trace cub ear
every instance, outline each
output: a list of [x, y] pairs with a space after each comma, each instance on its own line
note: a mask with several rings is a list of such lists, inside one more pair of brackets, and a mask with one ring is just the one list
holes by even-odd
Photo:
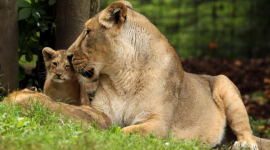
[[99, 17], [99, 22], [104, 26], [107, 28], [110, 28], [114, 26], [115, 25], [117, 25], [119, 29], [121, 29], [126, 18], [127, 14], [127, 8], [126, 4], [120, 1], [116, 1], [118, 2], [111, 3], [107, 8], [102, 11]]
[[51, 59], [55, 53], [56, 51], [49, 47], [45, 47], [42, 51], [43, 57], [45, 61], [47, 61]]

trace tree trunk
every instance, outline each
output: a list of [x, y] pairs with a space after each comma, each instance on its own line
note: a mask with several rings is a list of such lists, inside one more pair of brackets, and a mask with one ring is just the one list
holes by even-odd
[[90, 7], [89, 18], [91, 18], [97, 13], [100, 11], [100, 0], [90, 0]]
[[55, 45], [57, 50], [60, 49], [66, 49], [73, 43], [83, 30], [84, 24], [89, 18], [89, 17], [98, 12], [99, 8], [99, 0], [58, 0], [56, 3], [56, 41]]
[[12, 90], [10, 91], [17, 89], [18, 85], [18, 24], [17, 15], [18, 11], [17, 0], [0, 0], [0, 21], [1, 19], [0, 28], [0, 34], [1, 32], [0, 41], [0, 81], [6, 90]]

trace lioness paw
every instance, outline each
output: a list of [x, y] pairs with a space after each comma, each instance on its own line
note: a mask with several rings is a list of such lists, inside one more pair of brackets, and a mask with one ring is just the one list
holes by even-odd
[[137, 126], [129, 126], [124, 128], [121, 130], [125, 133], [123, 134], [135, 133], [136, 134], [139, 130]]
[[238, 150], [247, 149], [250, 150], [248, 149], [253, 150], [259, 150], [257, 144], [255, 143], [249, 143], [246, 141], [236, 141], [233, 145], [232, 150]]

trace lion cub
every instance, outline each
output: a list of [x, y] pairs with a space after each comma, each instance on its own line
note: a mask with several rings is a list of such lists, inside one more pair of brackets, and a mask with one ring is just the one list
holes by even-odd
[[90, 102], [87, 96], [88, 95], [92, 95], [97, 87], [97, 83], [89, 83], [92, 85], [86, 85], [80, 84], [77, 78], [77, 74], [73, 68], [72, 67], [66, 55], [66, 50], [60, 50], [56, 51], [48, 47], [45, 47], [42, 52], [44, 58], [47, 74], [46, 80], [44, 86], [44, 93], [53, 99], [53, 100], [75, 105], [89, 105], [90, 107]]

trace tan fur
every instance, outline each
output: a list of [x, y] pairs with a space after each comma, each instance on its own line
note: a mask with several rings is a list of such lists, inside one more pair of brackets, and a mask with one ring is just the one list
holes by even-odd
[[[66, 55], [66, 50], [60, 50], [56, 51], [48, 47], [45, 47], [42, 51], [45, 63], [47, 74], [46, 80], [44, 86], [44, 93], [53, 99], [53, 100], [63, 102], [70, 104], [79, 105], [89, 105], [90, 107], [90, 102], [87, 96], [87, 94], [92, 95], [93, 95], [97, 86], [98, 82], [83, 84], [79, 82], [77, 78], [77, 74], [70, 64]], [[61, 75], [58, 78], [57, 74]]]
[[[23, 108], [28, 109], [37, 101], [38, 101], [47, 108], [53, 112], [59, 113], [59, 112], [64, 115], [70, 116], [72, 118], [76, 121], [80, 121], [81, 120], [88, 125], [91, 125], [89, 124], [95, 125], [100, 129], [105, 129], [109, 127], [111, 123], [110, 120], [104, 113], [100, 112], [93, 108], [85, 105], [79, 106], [70, 105], [63, 103], [53, 101], [51, 98], [44, 94], [39, 92], [30, 90], [29, 89], [25, 89], [20, 91], [16, 91], [8, 95], [8, 97], [4, 100], [12, 104], [16, 103], [23, 107]], [[98, 124], [94, 124], [92, 123], [96, 123]]]
[[80, 74], [79, 78], [87, 83], [99, 78], [100, 83], [93, 101], [92, 106], [108, 115], [111, 120], [113, 125], [120, 125], [125, 133], [135, 132], [152, 133], [161, 136], [167, 136], [169, 132], [173, 132], [174, 138], [192, 139], [199, 138], [205, 142], [209, 142], [212, 147], [224, 142], [228, 138], [224, 137], [226, 122], [236, 136], [238, 142], [233, 145], [234, 149], [247, 146], [257, 150], [257, 144], [252, 134], [246, 110], [240, 97], [239, 92], [233, 83], [226, 77], [222, 75], [218, 76], [202, 76], [184, 72], [176, 52], [167, 40], [149, 20], [142, 15], [126, 6], [132, 7], [130, 3], [118, 1], [111, 4], [105, 9], [85, 23], [85, 30], [71, 46], [67, 51], [68, 55], [73, 56], [72, 63], [76, 71], [82, 74], [89, 71], [94, 72], [92, 76], [85, 77]]
[[93, 108], [97, 109], [107, 115], [110, 119], [113, 125], [122, 126], [125, 133], [140, 132], [144, 134], [149, 133], [164, 137], [169, 136], [170, 132], [175, 139], [192, 139], [199, 138], [204, 142], [210, 143], [211, 147], [217, 146], [218, 144], [231, 142], [225, 127], [231, 129], [236, 138], [237, 142], [233, 145], [234, 150], [240, 147], [250, 147], [253, 149], [262, 148], [267, 149], [268, 140], [261, 140], [262, 144], [252, 134], [246, 112], [238, 90], [232, 82], [226, 77], [222, 75], [218, 76], [211, 76], [190, 74], [183, 71], [180, 61], [175, 51], [167, 40], [149, 20], [142, 15], [135, 11], [126, 7], [126, 4], [130, 5], [130, 2], [115, 2], [86, 22], [84, 31], [70, 47], [67, 52], [68, 56], [73, 56], [72, 60], [72, 64], [75, 70], [80, 73], [79, 80], [89, 83], [99, 79], [99, 84], [94, 98], [91, 104]]

